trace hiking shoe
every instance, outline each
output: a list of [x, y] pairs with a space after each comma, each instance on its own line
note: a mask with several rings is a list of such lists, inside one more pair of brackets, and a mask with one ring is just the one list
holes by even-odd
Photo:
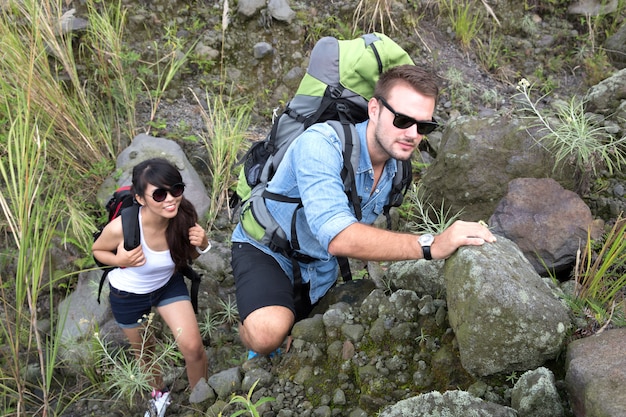
[[167, 406], [169, 406], [171, 402], [170, 399], [170, 393], [167, 391], [159, 391], [153, 390], [152, 395], [153, 398], [149, 401], [149, 409], [145, 413], [144, 417], [164, 417]]
[[[259, 353], [255, 352], [256, 351], [249, 350], [247, 359], [250, 360], [259, 356]], [[263, 355], [270, 358], [274, 358], [273, 357], [281, 354], [281, 349], [279, 348], [272, 352], [268, 355]]]

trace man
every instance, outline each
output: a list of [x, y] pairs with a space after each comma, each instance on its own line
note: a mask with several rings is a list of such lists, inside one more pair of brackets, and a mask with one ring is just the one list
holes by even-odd
[[[301, 199], [303, 208], [297, 211], [296, 229], [301, 253], [316, 260], [300, 264], [301, 277], [313, 305], [332, 287], [338, 275], [337, 256], [376, 261], [391, 261], [415, 259], [446, 259], [462, 245], [479, 245], [496, 240], [487, 228], [479, 224], [458, 221], [433, 239], [430, 235], [420, 237], [414, 234], [393, 232], [371, 226], [387, 202], [398, 160], [408, 160], [426, 134], [435, 127], [432, 120], [439, 88], [434, 74], [418, 66], [402, 65], [391, 69], [381, 75], [368, 106], [369, 120], [355, 126], [362, 144], [359, 167], [354, 167], [357, 190], [362, 202], [362, 221], [358, 222], [344, 189], [340, 174], [343, 164], [340, 141], [334, 129], [325, 123], [314, 125], [297, 138], [288, 150], [268, 187], [268, 191]], [[291, 260], [248, 237], [240, 222], [233, 233], [232, 264], [236, 282], [237, 301], [241, 320], [239, 331], [242, 342], [254, 352], [267, 355], [273, 352], [284, 342], [296, 320], [297, 307], [294, 302], [294, 276]], [[266, 200], [268, 210], [289, 236], [295, 204]]]

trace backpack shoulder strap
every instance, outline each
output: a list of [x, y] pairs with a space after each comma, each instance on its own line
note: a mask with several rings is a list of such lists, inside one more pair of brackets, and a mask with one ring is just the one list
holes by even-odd
[[354, 125], [346, 120], [337, 121], [335, 120], [330, 120], [326, 122], [335, 129], [342, 143], [344, 164], [341, 174], [345, 191], [353, 205], [356, 218], [360, 221], [362, 217], [361, 206], [361, 201], [356, 190], [354, 168], [359, 166], [361, 147], [360, 139]]
[[397, 159], [397, 170], [393, 180], [392, 188], [390, 192], [388, 203], [383, 208], [383, 213], [386, 217], [387, 227], [390, 230], [392, 226], [390, 212], [391, 207], [399, 207], [402, 203], [405, 195], [412, 181], [412, 166], [411, 159], [403, 161]]
[[139, 215], [139, 204], [133, 204], [133, 205], [122, 210], [121, 214], [124, 237], [124, 248], [128, 251], [140, 246], [140, 231], [138, 215]]
[[198, 314], [198, 296], [201, 279], [201, 275], [196, 272], [190, 265], [187, 265], [181, 269], [180, 272], [182, 275], [191, 281], [191, 285], [190, 296], [193, 309], [196, 314]]
[[[131, 206], [125, 208], [121, 211], [123, 234], [124, 232], [124, 246], [126, 250], [132, 250], [140, 245], [140, 233], [138, 216], [139, 214], [139, 205], [135, 203]], [[106, 267], [103, 272], [99, 284], [97, 299], [98, 304], [100, 304], [101, 292], [108, 273], [116, 267]]]

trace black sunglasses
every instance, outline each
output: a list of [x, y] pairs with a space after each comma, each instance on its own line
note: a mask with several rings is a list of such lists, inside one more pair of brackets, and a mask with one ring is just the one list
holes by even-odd
[[172, 186], [168, 189], [164, 188], [158, 188], [152, 193], [152, 197], [155, 202], [163, 202], [167, 197], [168, 192], [173, 197], [180, 197], [184, 193], [185, 187], [185, 183], [177, 183]]
[[400, 129], [406, 129], [410, 127], [415, 124], [417, 127], [417, 132], [422, 135], [426, 135], [432, 132], [440, 126], [434, 118], [430, 121], [418, 121], [411, 117], [397, 112], [387, 103], [385, 99], [379, 96], [374, 97], [384, 105], [390, 112], [394, 114], [393, 125]]

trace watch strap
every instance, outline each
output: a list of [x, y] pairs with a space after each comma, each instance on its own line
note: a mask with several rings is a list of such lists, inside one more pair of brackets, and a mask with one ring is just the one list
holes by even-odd
[[428, 260], [432, 260], [431, 249], [430, 251], [430, 246], [422, 246], [422, 248], [424, 259]]

